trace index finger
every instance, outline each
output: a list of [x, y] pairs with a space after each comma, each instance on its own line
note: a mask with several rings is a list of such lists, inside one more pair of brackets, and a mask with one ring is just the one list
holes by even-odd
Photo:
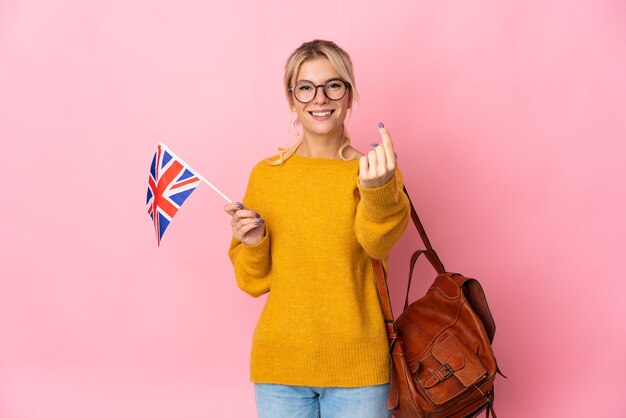
[[395, 152], [392, 140], [390, 135], [387, 129], [382, 122], [379, 125], [379, 132], [381, 136], [382, 142], [386, 155], [388, 161], [395, 162], [396, 158]]

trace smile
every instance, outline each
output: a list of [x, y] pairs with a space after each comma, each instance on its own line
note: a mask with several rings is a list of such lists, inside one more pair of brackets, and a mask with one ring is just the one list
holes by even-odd
[[329, 110], [327, 111], [317, 111], [319, 112], [313, 111], [309, 112], [311, 115], [317, 118], [324, 118], [329, 116], [335, 111], [333, 110]]

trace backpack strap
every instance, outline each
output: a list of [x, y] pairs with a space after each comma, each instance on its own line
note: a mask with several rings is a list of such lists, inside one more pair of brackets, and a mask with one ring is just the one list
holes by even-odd
[[413, 205], [405, 185], [403, 187], [404, 192], [408, 199], [411, 210], [411, 216], [413, 223], [419, 234], [427, 250], [424, 253], [427, 258], [438, 274], [442, 274], [445, 273], [445, 269], [442, 263], [434, 249], [433, 249], [422, 224]]
[[398, 406], [399, 402], [399, 395], [398, 380], [397, 371], [395, 365], [393, 361], [393, 353], [390, 356], [390, 379], [389, 392], [386, 405], [388, 410], [393, 410]]
[[409, 304], [409, 296], [413, 273], [415, 265], [419, 257], [423, 254], [431, 261], [431, 265], [435, 266], [431, 260], [437, 260], [443, 270], [444, 268], [434, 250], [423, 250], [423, 249], [415, 252], [412, 256], [410, 262], [410, 267], [404, 306], [403, 311], [407, 309]]
[[[393, 346], [397, 338], [397, 330], [391, 304], [386, 277], [386, 273], [382, 261], [372, 258], [371, 260], [375, 276], [386, 328], [391, 348], [389, 352], [393, 352]], [[410, 288], [413, 269], [418, 258], [423, 252], [431, 264], [439, 274], [445, 273], [445, 269], [435, 250], [432, 247], [410, 198], [406, 188], [404, 185], [403, 190], [407, 197], [411, 210], [411, 216], [413, 223], [426, 247], [426, 250], [420, 250], [415, 253], [411, 259], [411, 266], [405, 302], [405, 310], [408, 304], [408, 295]]]
[[372, 258], [371, 261], [375, 277], [383, 314], [390, 347], [389, 349], [390, 361], [390, 381], [389, 392], [387, 400], [387, 409], [391, 410], [397, 407], [399, 398], [397, 373], [393, 359], [393, 354], [397, 340], [397, 329], [393, 313], [386, 280], [386, 273], [382, 261]]
[[385, 323], [390, 345], [393, 345], [397, 339], [397, 330], [390, 300], [386, 278], [386, 273], [382, 261], [372, 258], [371, 261], [375, 277]]
[[494, 393], [494, 389], [493, 387], [490, 393], [490, 401], [486, 410], [486, 418], [490, 418], [490, 412], [493, 416], [493, 418], [497, 418], [497, 416], [494, 409], [494, 403], [495, 397]]

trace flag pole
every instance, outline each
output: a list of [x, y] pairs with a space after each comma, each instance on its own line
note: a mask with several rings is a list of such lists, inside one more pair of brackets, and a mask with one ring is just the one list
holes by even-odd
[[198, 173], [196, 171], [196, 174], [198, 177], [212, 188], [229, 203], [232, 203], [232, 200], [230, 199], [212, 184], [209, 182], [202, 176]]
[[229, 203], [232, 203], [232, 200], [230, 199], [223, 193], [212, 184], [205, 179], [202, 175], [192, 168], [185, 162], [168, 148], [163, 142], [159, 142], [159, 146], [160, 145], [165, 149], [175, 158], [180, 161], [184, 162], [186, 166], [190, 168], [196, 175], [199, 179], [203, 181], [208, 185], [214, 190]]

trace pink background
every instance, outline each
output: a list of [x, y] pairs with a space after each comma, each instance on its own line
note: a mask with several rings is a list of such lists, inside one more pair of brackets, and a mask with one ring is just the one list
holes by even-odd
[[[229, 218], [222, 209], [225, 202], [207, 186], [201, 186], [180, 210], [158, 249], [145, 205], [148, 169], [158, 141], [163, 141], [235, 201], [242, 197], [252, 164], [295, 139], [281, 85], [283, 62], [299, 43], [317, 37], [333, 39], [351, 52], [362, 99], [348, 126], [359, 150], [378, 140], [376, 124], [383, 120], [392, 134], [407, 185], [433, 243], [448, 269], [482, 281], [498, 327], [494, 347], [500, 366], [509, 379], [497, 378], [496, 410], [501, 417], [625, 417], [623, 374], [626, 370], [626, 327], [622, 310], [626, 284], [624, 264], [626, 164], [626, 5], [620, 0], [502, 1], [427, 1], [209, 2], [140, 1], [111, 2], [6, 0], [0, 3], [0, 136], [3, 148], [0, 319], [0, 416], [10, 418], [255, 417], [252, 385], [247, 378], [251, 335], [266, 296], [254, 300], [237, 288], [227, 253], [230, 236]], [[416, 232], [407, 232], [391, 259], [391, 283], [396, 314], [400, 313], [410, 253], [419, 246]], [[415, 279], [412, 299], [424, 293], [434, 276], [424, 262]]]

